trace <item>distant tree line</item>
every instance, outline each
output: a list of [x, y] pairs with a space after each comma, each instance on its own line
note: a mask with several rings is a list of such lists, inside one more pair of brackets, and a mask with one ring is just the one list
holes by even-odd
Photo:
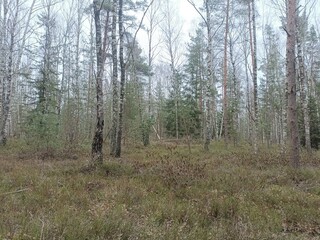
[[[183, 34], [181, 21], [174, 1], [166, 0], [135, 1], [99, 0], [78, 0], [65, 3], [55, 0], [34, 1], [4, 0], [0, 2], [0, 56], [0, 144], [5, 146], [8, 138], [15, 138], [23, 140], [36, 150], [66, 148], [71, 150], [91, 143], [93, 164], [101, 164], [103, 160], [103, 143], [109, 146], [108, 151], [112, 157], [120, 157], [122, 144], [139, 143], [147, 146], [153, 141], [171, 138], [202, 142], [206, 151], [210, 151], [210, 142], [223, 139], [227, 145], [247, 142], [252, 145], [253, 152], [257, 153], [261, 144], [278, 145], [285, 154], [288, 149], [294, 166], [299, 166], [299, 148], [304, 147], [309, 153], [313, 149], [318, 149], [320, 140], [320, 102], [319, 93], [320, 47], [318, 27], [312, 20], [313, 1], [272, 1], [281, 16], [282, 26], [274, 26], [271, 22], [261, 25], [256, 0], [205, 0], [200, 4], [187, 0], [201, 20], [194, 33], [190, 33], [188, 42]], [[143, 33], [147, 40], [140, 45], [138, 35]]]

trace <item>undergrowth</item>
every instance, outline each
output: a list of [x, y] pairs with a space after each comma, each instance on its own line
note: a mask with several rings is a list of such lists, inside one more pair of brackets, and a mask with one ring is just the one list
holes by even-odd
[[17, 145], [0, 149], [0, 239], [201, 239], [320, 239], [320, 173], [318, 152], [311, 155], [303, 154], [302, 168], [296, 171], [292, 170], [289, 163], [277, 149], [261, 149], [258, 155], [254, 155], [248, 146], [226, 147], [221, 143], [214, 143], [209, 153], [204, 153], [201, 146], [193, 146], [190, 153], [187, 147], [182, 145], [173, 150], [169, 150], [163, 145], [159, 144], [148, 147], [125, 148], [122, 159], [105, 159], [103, 166], [96, 171], [87, 171], [83, 170], [90, 156], [80, 150], [70, 153], [56, 152], [47, 158], [31, 152], [22, 145], [17, 152]]

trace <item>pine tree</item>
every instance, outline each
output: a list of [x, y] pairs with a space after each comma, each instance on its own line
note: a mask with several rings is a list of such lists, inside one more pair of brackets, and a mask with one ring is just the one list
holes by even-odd
[[286, 30], [287, 34], [286, 55], [286, 64], [288, 87], [288, 124], [289, 128], [290, 154], [290, 159], [294, 168], [298, 168], [300, 166], [299, 145], [299, 141], [297, 121], [297, 114], [296, 91], [296, 84], [295, 53], [296, 31], [296, 0], [288, 0], [287, 7], [287, 19]]
[[56, 29], [56, 16], [53, 11], [52, 2], [49, 2], [45, 7], [44, 11], [39, 16], [39, 26], [44, 29], [44, 33], [40, 38], [40, 45], [39, 52], [42, 54], [39, 56], [41, 60], [37, 63], [38, 73], [34, 82], [33, 82], [37, 97], [36, 106], [29, 114], [27, 122], [27, 129], [28, 140], [31, 143], [36, 143], [38, 150], [45, 150], [49, 151], [56, 147], [58, 138], [58, 116], [57, 112], [58, 98], [58, 72], [57, 74], [58, 59], [57, 42], [56, 44], [54, 36]]

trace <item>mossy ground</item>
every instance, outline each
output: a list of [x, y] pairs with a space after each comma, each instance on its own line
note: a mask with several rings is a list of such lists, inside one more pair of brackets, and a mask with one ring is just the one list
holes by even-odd
[[88, 151], [56, 155], [45, 158], [12, 144], [0, 150], [0, 239], [189, 239], [193, 240], [200, 239], [320, 239], [320, 158], [316, 152], [311, 156], [303, 154], [302, 169], [295, 171], [290, 168], [290, 164], [277, 149], [261, 149], [258, 155], [254, 155], [248, 146], [225, 147], [223, 143], [213, 143], [209, 153], [204, 153], [200, 145], [193, 146], [190, 153], [187, 146], [180, 146], [171, 152], [162, 145], [153, 145], [147, 148], [141, 147], [125, 147], [122, 159], [105, 159], [103, 166], [97, 171], [86, 171], [85, 166], [89, 158]]

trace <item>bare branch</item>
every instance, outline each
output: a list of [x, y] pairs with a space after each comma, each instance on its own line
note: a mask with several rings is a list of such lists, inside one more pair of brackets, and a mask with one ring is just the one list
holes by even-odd
[[209, 23], [208, 23], [206, 19], [200, 11], [196, 6], [194, 2], [191, 0], [187, 0], [189, 4], [190, 3], [191, 4], [201, 17], [207, 26], [208, 26]]
[[0, 194], [0, 196], [6, 196], [7, 195], [19, 193], [23, 192], [28, 191], [31, 189], [29, 188], [23, 188], [25, 189], [21, 189], [14, 191], [8, 192]]
[[[134, 46], [136, 41], [137, 35], [142, 26], [144, 19], [151, 5], [153, 4], [154, 0], [151, 0], [151, 1], [145, 10], [143, 14], [138, 27], [134, 35], [132, 43], [132, 46], [130, 50], [129, 55], [131, 55], [133, 51]], [[126, 62], [125, 66], [127, 64]], [[129, 62], [129, 57], [128, 60]]]

